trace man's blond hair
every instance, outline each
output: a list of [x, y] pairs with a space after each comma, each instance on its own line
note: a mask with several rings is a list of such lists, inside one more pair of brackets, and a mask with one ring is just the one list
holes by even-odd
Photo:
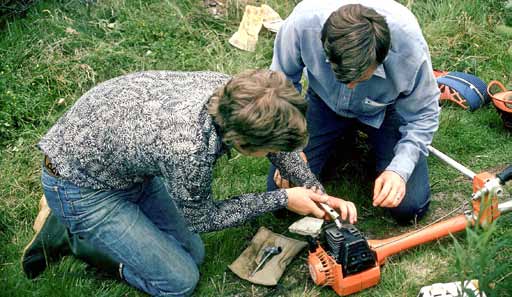
[[269, 70], [249, 70], [234, 76], [225, 86], [218, 88], [210, 98], [208, 109], [214, 120], [221, 128], [224, 143], [232, 145], [236, 144], [242, 149], [253, 152], [262, 149], [280, 151], [292, 151], [300, 148], [307, 143], [307, 132], [305, 116], [307, 103], [283, 73]]

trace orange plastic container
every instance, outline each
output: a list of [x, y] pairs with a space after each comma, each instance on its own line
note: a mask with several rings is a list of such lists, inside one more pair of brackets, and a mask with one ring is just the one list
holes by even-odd
[[[512, 90], [507, 90], [501, 82], [494, 80], [489, 83], [487, 88], [487, 92], [489, 95], [494, 105], [501, 117], [503, 121], [506, 128], [512, 131]], [[493, 87], [497, 87], [502, 91], [500, 92], [492, 93]]]

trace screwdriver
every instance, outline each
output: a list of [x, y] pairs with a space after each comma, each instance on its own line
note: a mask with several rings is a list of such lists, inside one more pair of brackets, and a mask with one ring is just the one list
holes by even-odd
[[281, 253], [282, 249], [280, 246], [268, 246], [264, 248], [264, 251], [262, 259], [260, 262], [251, 274], [250, 276], [253, 277], [257, 271], [258, 271], [262, 268], [265, 263], [271, 256], [276, 255]]

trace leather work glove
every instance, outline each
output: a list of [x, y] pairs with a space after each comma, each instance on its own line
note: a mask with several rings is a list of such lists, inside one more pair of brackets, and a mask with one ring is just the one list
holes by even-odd
[[[277, 284], [286, 267], [292, 260], [307, 244], [306, 242], [293, 239], [284, 236], [273, 232], [264, 227], [260, 227], [256, 235], [254, 236], [249, 245], [235, 261], [228, 266], [237, 276], [252, 283], [269, 286], [273, 286]], [[264, 250], [268, 247], [281, 247], [281, 252], [268, 258], [264, 265], [253, 275], [251, 275], [264, 256]]]
[[256, 45], [258, 39], [258, 35], [263, 23], [263, 8], [250, 5], [247, 5], [243, 16], [237, 32], [234, 33], [229, 40], [230, 44], [240, 49], [247, 51], [255, 51]]
[[283, 22], [284, 22], [278, 13], [269, 6], [265, 4], [261, 4], [261, 8], [263, 11], [263, 26], [270, 31], [276, 33], [278, 32]]

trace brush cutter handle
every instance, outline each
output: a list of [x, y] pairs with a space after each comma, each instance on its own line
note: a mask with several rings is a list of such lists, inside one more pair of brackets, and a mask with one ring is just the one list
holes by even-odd
[[451, 166], [466, 176], [473, 180], [476, 175], [476, 173], [465, 167], [461, 164], [451, 158], [435, 148], [430, 145], [427, 147], [430, 153], [434, 155], [447, 164]]
[[499, 178], [501, 184], [503, 185], [504, 184], [508, 181], [512, 179], [512, 165], [510, 165], [504, 170], [500, 173], [495, 176]]

